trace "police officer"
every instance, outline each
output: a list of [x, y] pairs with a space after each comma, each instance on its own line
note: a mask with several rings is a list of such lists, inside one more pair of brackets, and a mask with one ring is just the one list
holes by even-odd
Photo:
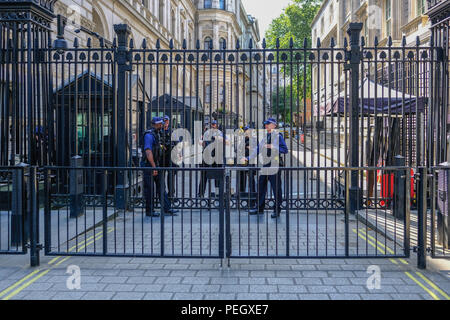
[[[212, 143], [219, 137], [223, 137], [223, 133], [219, 129], [217, 120], [213, 120], [211, 123], [211, 128], [214, 132], [208, 131], [205, 132], [203, 141], [205, 140], [203, 144], [204, 148], [205, 148]], [[212, 180], [211, 174], [206, 171], [202, 171], [201, 175], [201, 179], [199, 189], [199, 197], [203, 197], [206, 189], [206, 185], [208, 180]], [[202, 167], [220, 167], [220, 164], [214, 163], [210, 165], [203, 162]], [[219, 189], [219, 181], [215, 179], [215, 187]], [[211, 156], [214, 158], [215, 156], [215, 152], [213, 149]], [[211, 136], [205, 136], [210, 132]], [[214, 193], [212, 196], [216, 195]]]
[[[170, 118], [166, 115], [163, 119], [164, 123], [163, 128], [161, 132], [163, 149], [163, 160], [162, 167], [173, 167], [173, 164], [171, 160], [171, 154], [172, 148], [174, 144], [171, 140], [171, 136], [172, 132], [170, 125]], [[169, 197], [173, 197], [174, 191], [174, 187], [175, 183], [174, 182], [176, 171], [169, 170], [164, 173], [165, 177], [167, 174], [167, 184]]]
[[[178, 211], [170, 208], [171, 206], [168, 196], [165, 190], [164, 181], [164, 177], [162, 173], [157, 171], [145, 170], [144, 173], [144, 194], [146, 201], [146, 216], [157, 217], [160, 215], [153, 211], [154, 207], [152, 190], [156, 190], [156, 194], [163, 206], [165, 214], [174, 216]], [[154, 168], [162, 166], [162, 150], [160, 132], [163, 125], [163, 120], [157, 116], [152, 119], [152, 128], [144, 133], [143, 156], [143, 160], [141, 164], [142, 167], [152, 167]], [[163, 199], [161, 199], [161, 191], [163, 194]], [[162, 190], [160, 187], [162, 183]]]
[[[277, 135], [273, 136], [272, 132], [277, 128], [277, 121], [273, 118], [268, 118], [264, 123], [267, 133], [260, 144], [258, 145], [257, 150], [252, 153], [246, 160], [250, 160], [257, 156], [263, 148], [267, 149], [267, 156], [272, 159], [272, 152], [278, 152], [278, 159], [274, 159], [275, 161], [265, 164], [264, 167], [274, 167], [278, 166], [281, 167], [284, 165], [282, 159], [279, 155], [288, 153], [288, 148], [281, 132]], [[278, 218], [281, 212], [282, 196], [282, 189], [281, 174], [280, 170], [275, 170], [274, 173], [267, 175], [260, 175], [258, 182], [258, 208], [250, 210], [248, 214], [260, 214], [264, 213], [266, 195], [267, 191], [267, 185], [269, 180], [274, 193], [275, 199], [275, 208], [274, 213], [270, 216], [273, 218]]]
[[[255, 175], [255, 171], [250, 168], [248, 171], [239, 171], [239, 188], [240, 192], [245, 192], [247, 184], [247, 180], [248, 178], [249, 190], [250, 194], [255, 192], [255, 180], [254, 182]], [[252, 133], [253, 130], [248, 125], [243, 128], [244, 134], [244, 140], [245, 156], [246, 160], [250, 155], [250, 149], [252, 140], [255, 140]], [[245, 160], [244, 166], [250, 167], [254, 167], [254, 165], [249, 164]]]

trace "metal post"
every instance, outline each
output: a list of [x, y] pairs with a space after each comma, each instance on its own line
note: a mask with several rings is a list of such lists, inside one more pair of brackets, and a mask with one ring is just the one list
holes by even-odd
[[71, 160], [71, 166], [73, 169], [70, 169], [70, 182], [69, 186], [70, 192], [70, 218], [75, 218], [79, 217], [82, 213], [83, 201], [82, 202], [83, 184], [83, 171], [79, 169], [75, 169], [81, 167], [83, 160], [81, 156], [74, 156]]
[[[350, 37], [350, 60], [349, 69], [351, 73], [350, 96], [350, 144], [351, 146], [349, 150], [350, 156], [350, 165], [355, 168], [359, 166], [359, 84], [359, 77], [361, 57], [360, 40], [360, 35], [363, 25], [362, 23], [350, 23], [347, 33]], [[357, 198], [362, 194], [359, 192], [358, 171], [351, 171], [350, 200], [350, 213], [355, 214], [358, 209], [361, 199]]]
[[[224, 248], [225, 238], [224, 226], [225, 226], [224, 222], [225, 216], [224, 214], [225, 210], [224, 211], [225, 203], [225, 192], [227, 192], [230, 186], [228, 186], [229, 182], [229, 170], [226, 170], [222, 176], [220, 180], [219, 191], [219, 243], [219, 255], [221, 260], [221, 264], [222, 266], [222, 262], [225, 257], [225, 252]], [[225, 177], [225, 182], [224, 180]], [[224, 184], [226, 183], [227, 185]]]
[[40, 250], [39, 245], [39, 209], [37, 184], [37, 180], [36, 173], [37, 167], [31, 165], [29, 173], [29, 198], [30, 220], [30, 264], [32, 267], [39, 266], [40, 262], [39, 251]]
[[[227, 261], [227, 266], [230, 267], [230, 260], [232, 248], [231, 238], [230, 215], [230, 204], [231, 198], [230, 200], [231, 190], [231, 172], [227, 169], [225, 176], [225, 194], [224, 198], [225, 208], [225, 232], [226, 250], [225, 254]], [[237, 205], [239, 208], [239, 201], [237, 201]]]
[[23, 169], [14, 169], [13, 172], [12, 197], [12, 201], [11, 230], [11, 246], [22, 246], [26, 242], [24, 224], [25, 220], [25, 214], [24, 214], [26, 206], [25, 205], [24, 196], [26, 193], [25, 188], [24, 171], [28, 165], [23, 163], [19, 164]]
[[418, 240], [417, 261], [419, 269], [426, 269], [426, 247], [427, 243], [426, 239], [427, 233], [427, 225], [426, 221], [427, 211], [427, 169], [423, 167], [420, 167], [418, 181], [419, 179], [418, 195], [417, 193], [418, 201]]
[[[396, 170], [394, 174], [394, 200], [393, 213], [396, 218], [403, 220], [405, 217], [405, 202], [406, 196], [405, 187], [406, 171], [400, 170]], [[401, 155], [396, 156], [394, 161], [396, 167], [401, 167], [405, 166], [405, 158]]]
[[[117, 83], [117, 132], [116, 130], [117, 144], [116, 148], [117, 156], [117, 166], [122, 168], [127, 166], [127, 156], [129, 153], [127, 143], [128, 138], [127, 125], [127, 114], [126, 110], [127, 90], [127, 72], [131, 70], [129, 53], [128, 48], [128, 39], [131, 31], [128, 25], [124, 24], [116, 24], [114, 28], [117, 38], [118, 47], [117, 49], [116, 60], [118, 68]], [[127, 174], [123, 171], [118, 171], [117, 183], [115, 196], [116, 200], [116, 207], [119, 209], [127, 209], [127, 197], [128, 183]]]

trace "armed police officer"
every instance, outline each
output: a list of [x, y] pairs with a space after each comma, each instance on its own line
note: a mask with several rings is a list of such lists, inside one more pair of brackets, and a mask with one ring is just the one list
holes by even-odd
[[[169, 167], [171, 168], [175, 166], [171, 160], [171, 154], [174, 144], [171, 140], [172, 129], [171, 129], [169, 116], [165, 115], [163, 119], [164, 123], [161, 131], [163, 151], [162, 154], [163, 159], [162, 164], [163, 167]], [[164, 171], [164, 176], [167, 176], [167, 182], [168, 193], [169, 197], [173, 197], [175, 185], [174, 181], [175, 179], [176, 171], [170, 170]], [[165, 177], [162, 178], [165, 179]]]
[[[229, 142], [226, 138], [225, 140], [222, 132], [219, 128], [217, 119], [211, 122], [211, 129], [206, 131], [203, 136], [203, 140], [200, 142], [203, 144], [203, 148], [206, 149], [210, 145], [217, 141], [224, 141], [229, 146]], [[219, 188], [219, 181], [215, 177], [214, 171], [202, 171], [201, 176], [199, 188], [199, 197], [203, 197], [205, 193], [206, 189], [206, 185], [208, 180], [211, 182], [214, 178], [215, 184], [215, 189]], [[206, 154], [204, 154], [204, 161], [201, 167], [222, 167], [223, 163], [223, 159], [218, 159], [219, 163], [217, 162], [216, 155], [216, 150], [212, 149], [210, 156], [212, 161], [205, 161]], [[215, 196], [215, 192], [214, 194], [209, 196]]]
[[270, 216], [273, 218], [278, 218], [281, 212], [282, 196], [282, 190], [281, 173], [278, 167], [284, 167], [284, 162], [281, 154], [288, 154], [288, 148], [282, 134], [281, 133], [275, 134], [274, 130], [277, 128], [277, 121], [272, 118], [268, 118], [264, 123], [266, 134], [262, 141], [247, 159], [245, 160], [250, 161], [256, 158], [263, 150], [267, 153], [263, 156], [267, 156], [266, 160], [271, 160], [269, 161], [264, 161], [262, 172], [258, 180], [258, 208], [250, 210], [248, 214], [263, 214], [264, 212], [267, 187], [269, 180], [273, 191], [275, 199], [275, 204], [274, 213]]
[[[239, 188], [240, 192], [245, 192], [247, 184], [248, 179], [249, 193], [255, 193], [255, 178], [256, 172], [254, 168], [254, 165], [250, 164], [246, 161], [242, 164], [249, 169], [246, 171], [239, 171]], [[256, 145], [256, 139], [253, 135], [253, 129], [248, 125], [243, 128], [243, 133], [244, 137], [243, 142], [243, 146], [245, 154], [245, 159], [249, 158], [250, 154], [251, 146]]]
[[[144, 170], [144, 194], [146, 201], [146, 216], [157, 217], [160, 215], [154, 212], [153, 191], [155, 190], [166, 215], [176, 215], [176, 210], [171, 209], [171, 205], [164, 185], [164, 177], [163, 173], [156, 170]], [[156, 168], [162, 166], [163, 155], [160, 135], [163, 124], [163, 120], [157, 116], [152, 119], [152, 128], [144, 133], [143, 142], [143, 160], [141, 164], [142, 167], [151, 167]], [[161, 192], [163, 196], [161, 200]]]

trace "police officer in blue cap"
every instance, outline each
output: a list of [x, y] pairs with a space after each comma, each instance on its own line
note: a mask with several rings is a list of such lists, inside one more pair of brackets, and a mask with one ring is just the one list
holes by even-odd
[[[254, 152], [246, 159], [250, 160], [257, 156], [263, 149], [267, 149], [267, 155], [270, 159], [273, 152], [279, 152], [276, 161], [264, 164], [264, 167], [268, 167], [277, 166], [282, 167], [284, 164], [280, 155], [288, 153], [288, 148], [282, 134], [273, 135], [273, 130], [275, 130], [277, 126], [277, 121], [273, 118], [268, 118], [264, 123], [267, 133], [262, 142], [258, 146], [256, 152]], [[258, 180], [258, 208], [250, 210], [248, 214], [260, 214], [264, 213], [265, 203], [268, 181], [269, 181], [274, 192], [275, 200], [275, 210], [271, 217], [274, 218], [278, 218], [281, 212], [282, 196], [282, 189], [281, 174], [280, 170], [276, 170], [273, 174], [265, 175], [261, 174]]]
[[[176, 215], [177, 210], [171, 209], [171, 205], [164, 186], [164, 180], [162, 172], [148, 170], [144, 170], [144, 194], [146, 201], [146, 216], [157, 217], [160, 215], [154, 212], [153, 194], [152, 190], [156, 190], [156, 194], [163, 206], [165, 214], [170, 215]], [[154, 117], [152, 120], [152, 128], [144, 133], [143, 144], [143, 160], [141, 164], [142, 167], [161, 167], [162, 163], [162, 150], [160, 132], [163, 126], [163, 120], [159, 117]], [[161, 202], [161, 193], [163, 193], [163, 198]], [[162, 184], [162, 190], [160, 187]]]

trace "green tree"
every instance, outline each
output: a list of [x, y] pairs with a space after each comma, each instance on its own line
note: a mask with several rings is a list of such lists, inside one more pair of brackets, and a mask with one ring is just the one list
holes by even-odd
[[318, 0], [292, 0], [293, 2], [286, 7], [281, 15], [273, 20], [266, 33], [266, 40], [268, 48], [276, 48], [277, 38], [280, 42], [280, 48], [289, 48], [291, 38], [293, 39], [294, 47], [299, 48], [303, 47], [304, 38], [308, 40], [308, 44], [311, 44], [311, 24], [319, 9], [322, 1]]
[[[287, 6], [279, 17], [273, 20], [266, 33], [266, 41], [267, 47], [273, 49], [277, 48], [277, 41], [279, 41], [279, 48], [284, 49], [289, 49], [292, 45], [294, 49], [303, 48], [305, 40], [307, 41], [307, 46], [311, 47], [311, 24], [319, 9], [322, 1], [318, 0], [292, 0], [292, 3]], [[293, 101], [296, 102], [297, 98], [302, 99], [311, 97], [311, 65], [307, 64], [305, 80], [305, 71], [301, 59], [299, 63], [294, 63], [291, 70], [290, 65], [291, 55], [295, 57], [297, 53], [303, 54], [303, 51], [299, 50], [290, 51], [286, 50], [279, 53], [276, 58], [281, 66], [281, 72], [284, 72], [287, 76], [292, 78], [288, 90], [283, 89], [284, 93], [293, 95]], [[283, 61], [281, 58], [284, 52], [287, 56], [287, 60]], [[275, 108], [281, 112], [280, 105]], [[272, 93], [276, 95], [276, 87]], [[285, 98], [290, 101], [290, 96]]]

